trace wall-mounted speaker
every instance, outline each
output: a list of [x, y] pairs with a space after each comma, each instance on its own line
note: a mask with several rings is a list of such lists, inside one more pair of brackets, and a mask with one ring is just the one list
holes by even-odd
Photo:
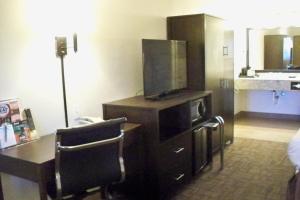
[[75, 32], [73, 35], [73, 40], [74, 52], [76, 53], [78, 49], [77, 36], [77, 35]]

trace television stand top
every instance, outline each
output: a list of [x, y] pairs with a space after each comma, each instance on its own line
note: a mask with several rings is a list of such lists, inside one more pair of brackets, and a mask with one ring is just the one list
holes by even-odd
[[174, 90], [170, 91], [165, 91], [159, 94], [145, 97], [145, 99], [150, 100], [157, 101], [161, 100], [165, 100], [180, 96], [182, 93], [183, 95], [182, 91], [184, 90]]
[[160, 110], [168, 108], [197, 99], [204, 97], [212, 98], [211, 97], [212, 92], [210, 91], [197, 91], [189, 90], [185, 91], [185, 90], [181, 92], [180, 92], [179, 96], [173, 97], [175, 96], [169, 96], [163, 100], [159, 101], [159, 100], [156, 101], [152, 100], [148, 100], [142, 95], [127, 98], [114, 101], [110, 102], [104, 104], [104, 108], [106, 106], [122, 106], [130, 108], [137, 108], [142, 109], [140, 108], [147, 109], [151, 109]]

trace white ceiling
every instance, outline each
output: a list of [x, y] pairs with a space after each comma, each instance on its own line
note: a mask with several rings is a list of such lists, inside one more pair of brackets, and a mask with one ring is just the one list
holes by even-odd
[[286, 26], [300, 26], [300, 13], [299, 9], [300, 5], [300, 0], [232, 0], [184, 0], [186, 1], [178, 0], [171, 0], [173, 8], [177, 13], [174, 14], [206, 13], [220, 17], [228, 20], [230, 26], [238, 27], [242, 26], [251, 27], [263, 27]]
[[288, 26], [300, 26], [300, 14], [299, 10], [300, 2], [299, 0], [247, 0], [249, 1], [241, 0], [229, 0], [225, 1], [219, 0], [214, 0], [203, 9], [216, 14], [223, 18], [227, 19], [236, 26], [240, 25], [244, 25], [253, 27], [265, 27]]

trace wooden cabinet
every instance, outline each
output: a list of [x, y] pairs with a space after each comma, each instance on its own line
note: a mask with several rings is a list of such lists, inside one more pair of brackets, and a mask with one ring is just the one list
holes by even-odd
[[181, 185], [192, 178], [192, 173], [193, 156], [192, 149], [192, 135], [193, 129], [191, 117], [191, 101], [204, 97], [207, 104], [207, 119], [211, 117], [211, 92], [191, 91], [186, 91], [173, 98], [157, 101], [146, 100], [143, 96], [138, 96], [108, 103], [103, 104], [104, 119], [120, 117], [127, 117], [128, 121], [142, 124], [142, 129], [144, 142], [145, 160], [144, 176], [146, 192], [149, 199], [161, 199], [170, 193], [169, 191]]
[[[234, 86], [233, 61], [230, 65], [226, 59], [226, 63], [224, 66], [224, 56], [227, 57], [226, 52], [232, 52], [233, 45], [224, 44], [224, 42], [232, 41], [234, 40], [224, 40], [225, 31], [224, 31], [222, 19], [204, 14], [198, 14], [194, 15], [190, 15], [167, 17], [167, 29], [168, 39], [172, 40], [183, 40], [187, 41], [187, 57], [188, 85], [189, 89], [209, 90], [213, 91], [212, 106], [212, 114], [223, 116], [225, 123], [225, 128], [224, 126], [226, 143], [233, 143], [233, 138], [234, 97]], [[219, 147], [218, 136], [214, 134], [215, 139], [213, 141], [215, 150]]]

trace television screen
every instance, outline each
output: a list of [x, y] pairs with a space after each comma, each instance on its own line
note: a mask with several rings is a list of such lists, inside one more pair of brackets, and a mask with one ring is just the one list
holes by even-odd
[[142, 39], [143, 61], [143, 69], [144, 91], [144, 96], [147, 98], [157, 98], [164, 95], [178, 91], [187, 87], [187, 74], [186, 51], [186, 41], [168, 40], [160, 40]]

